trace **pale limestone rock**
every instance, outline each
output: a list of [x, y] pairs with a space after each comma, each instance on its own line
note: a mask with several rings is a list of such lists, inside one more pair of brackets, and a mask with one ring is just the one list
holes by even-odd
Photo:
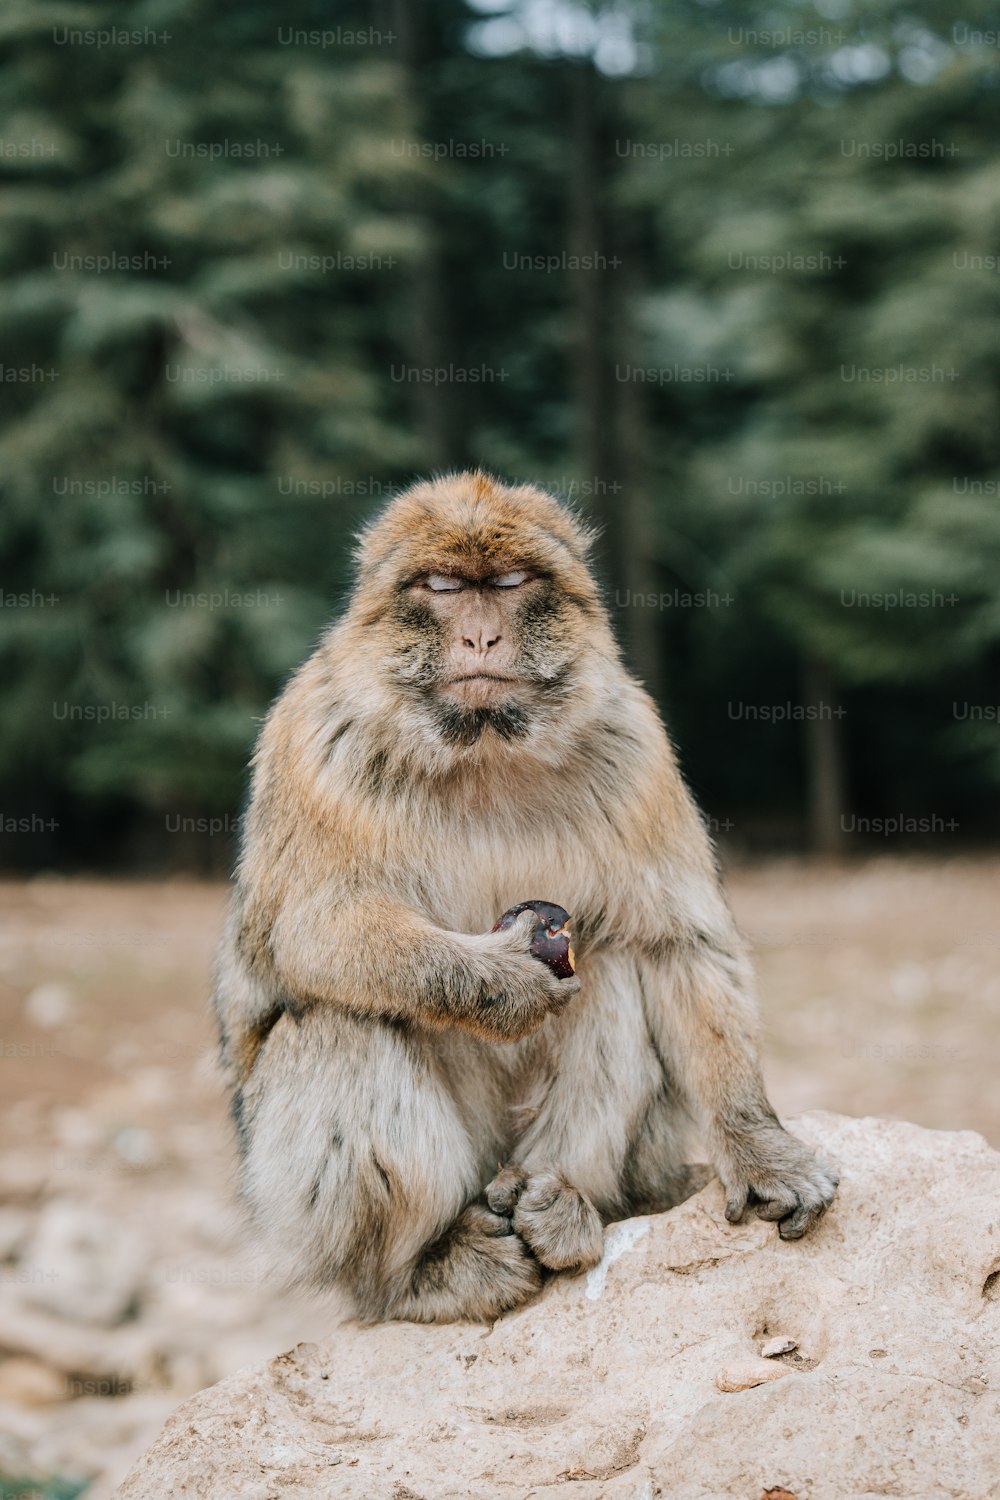
[[143, 1264], [143, 1248], [137, 1236], [99, 1211], [67, 1199], [53, 1199], [42, 1209], [32, 1240], [23, 1255], [19, 1270], [26, 1275], [22, 1295], [25, 1302], [71, 1321], [112, 1327], [126, 1318], [139, 1295]]
[[[492, 1326], [342, 1325], [326, 1337], [224, 1381], [182, 1405], [118, 1492], [123, 1500], [173, 1494], [199, 1500], [262, 1500], [287, 1493], [303, 1500], [543, 1500], [572, 1494], [572, 1500], [754, 1500], [768, 1490], [821, 1500], [890, 1495], [896, 1500], [992, 1500], [1000, 1480], [1000, 1158], [976, 1134], [927, 1131], [904, 1123], [813, 1114], [792, 1127], [841, 1165], [842, 1185], [837, 1201], [810, 1237], [787, 1245], [761, 1220], [729, 1227], [717, 1182], [668, 1214], [630, 1221], [608, 1231], [605, 1261], [585, 1277], [555, 1277], [536, 1302]], [[721, 1369], [738, 1365], [771, 1368], [782, 1378], [724, 1395], [715, 1382]], [[761, 1346], [778, 1337], [797, 1346], [776, 1364], [760, 1359]]]
[[797, 1346], [795, 1340], [782, 1337], [778, 1337], [767, 1340], [762, 1346], [759, 1352], [764, 1359], [774, 1359], [783, 1355], [793, 1352]]
[[30, 992], [24, 1003], [24, 1012], [27, 1019], [40, 1029], [53, 1030], [68, 1023], [74, 1017], [77, 1003], [73, 990], [65, 984], [50, 982], [37, 987]]
[[0, 1360], [0, 1406], [6, 1402], [12, 1402], [20, 1406], [31, 1407], [46, 1406], [64, 1401], [67, 1393], [66, 1381], [63, 1375], [49, 1366], [33, 1359], [17, 1356]]
[[788, 1373], [788, 1367], [771, 1359], [732, 1359], [722, 1366], [716, 1377], [716, 1385], [721, 1392], [732, 1393], [748, 1390], [783, 1377]]

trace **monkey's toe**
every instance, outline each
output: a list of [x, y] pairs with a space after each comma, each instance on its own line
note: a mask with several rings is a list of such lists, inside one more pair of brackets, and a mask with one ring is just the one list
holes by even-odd
[[488, 1205], [495, 1213], [509, 1216], [513, 1214], [519, 1198], [528, 1181], [527, 1175], [519, 1166], [507, 1165], [501, 1169], [485, 1189], [485, 1194]]
[[470, 1230], [489, 1238], [496, 1238], [515, 1234], [511, 1215], [479, 1204], [473, 1204], [466, 1210], [465, 1219]]
[[586, 1269], [598, 1263], [603, 1251], [603, 1225], [594, 1205], [559, 1172], [549, 1171], [531, 1175], [518, 1200], [514, 1213], [514, 1228], [542, 1264], [551, 1270]]

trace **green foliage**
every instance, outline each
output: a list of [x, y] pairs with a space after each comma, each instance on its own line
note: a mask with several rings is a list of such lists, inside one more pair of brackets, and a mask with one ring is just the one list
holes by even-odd
[[[602, 76], [582, 46], [530, 44], [531, 6], [510, 2], [526, 44], [477, 45], [492, 15], [451, 0], [381, 6], [154, 0], [122, 6], [11, 0], [0, 22], [5, 149], [0, 157], [0, 349], [5, 371], [35, 370], [34, 379], [5, 379], [0, 449], [2, 592], [34, 601], [0, 609], [0, 663], [9, 696], [0, 753], [8, 809], [55, 810], [64, 849], [100, 863], [119, 828], [162, 826], [164, 814], [234, 812], [259, 715], [339, 604], [352, 532], [395, 487], [432, 468], [474, 463], [582, 495], [604, 525], [610, 586], [731, 590], [731, 607], [621, 621], [629, 648], [663, 693], [711, 798], [789, 807], [788, 785], [802, 787], [798, 752], [760, 742], [731, 765], [719, 707], [742, 693], [799, 693], [802, 663], [821, 661], [885, 749], [873, 798], [889, 797], [920, 733], [915, 798], [986, 786], [1000, 774], [996, 738], [950, 714], [953, 696], [985, 700], [1000, 638], [998, 570], [1000, 228], [999, 95], [988, 8], [873, 3], [837, 22], [804, 4], [658, 3], [634, 13], [632, 62]], [[57, 42], [64, 29], [111, 26], [169, 33], [169, 40], [99, 46]], [[539, 272], [526, 259], [602, 249], [621, 270]], [[633, 387], [616, 377], [624, 361], [658, 370], [715, 368], [725, 375]], [[399, 378], [415, 366], [486, 368], [488, 379], [437, 385]], [[283, 35], [340, 27], [384, 36], [317, 46]], [[902, 600], [888, 607], [849, 603], [862, 593]], [[631, 498], [639, 474], [649, 502], [641, 514]], [[848, 371], [933, 372], [863, 379]]]

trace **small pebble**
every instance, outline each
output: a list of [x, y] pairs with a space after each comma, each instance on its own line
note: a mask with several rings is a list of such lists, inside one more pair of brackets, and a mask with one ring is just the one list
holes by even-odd
[[762, 1359], [732, 1360], [721, 1368], [716, 1377], [716, 1385], [721, 1392], [731, 1393], [747, 1390], [762, 1384], [785, 1377], [789, 1372], [788, 1366], [772, 1363]]
[[797, 1347], [797, 1341], [790, 1338], [776, 1337], [769, 1340], [762, 1346], [760, 1353], [763, 1358], [771, 1359], [793, 1352]]
[[74, 993], [68, 986], [55, 982], [40, 985], [31, 991], [24, 1002], [24, 1012], [27, 1019], [38, 1028], [52, 1030], [64, 1025], [74, 1018], [76, 1003]]
[[36, 1359], [25, 1356], [16, 1356], [0, 1360], [0, 1400], [24, 1407], [43, 1407], [65, 1402], [67, 1398], [67, 1382], [65, 1377], [52, 1368]]

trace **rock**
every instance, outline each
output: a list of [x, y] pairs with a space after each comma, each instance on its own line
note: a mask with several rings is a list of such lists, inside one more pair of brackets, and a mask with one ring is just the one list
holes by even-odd
[[[127, 1395], [111, 1400], [84, 1396], [61, 1406], [33, 1409], [11, 1404], [0, 1407], [0, 1496], [20, 1496], [22, 1500], [65, 1500], [85, 1493], [88, 1500], [108, 1500], [177, 1401], [162, 1392]], [[3, 1477], [18, 1475], [12, 1489], [4, 1486]], [[154, 1500], [174, 1500], [171, 1496]]]
[[126, 1318], [138, 1298], [143, 1259], [141, 1245], [122, 1225], [95, 1210], [64, 1199], [51, 1200], [39, 1215], [36, 1231], [18, 1266], [23, 1278], [24, 1301], [77, 1322], [114, 1326]]
[[[33, 1224], [33, 1217], [27, 1210], [8, 1207], [0, 1207], [0, 1263], [14, 1259], [28, 1242]], [[0, 1268], [0, 1276], [5, 1276], [4, 1271]]]
[[133, 1167], [146, 1169], [159, 1163], [161, 1156], [154, 1138], [148, 1130], [132, 1126], [125, 1126], [116, 1132], [113, 1142], [115, 1150], [124, 1162]]
[[67, 986], [54, 981], [37, 987], [30, 992], [24, 1003], [24, 1012], [27, 1019], [39, 1028], [50, 1030], [63, 1026], [73, 1018], [76, 1010], [76, 1001], [73, 991]]
[[[1000, 1157], [975, 1134], [928, 1131], [900, 1122], [803, 1116], [794, 1128], [842, 1166], [841, 1194], [820, 1225], [803, 1242], [783, 1243], [769, 1223], [725, 1224], [722, 1189], [714, 1182], [671, 1212], [615, 1226], [607, 1235], [605, 1260], [585, 1277], [553, 1277], [535, 1303], [488, 1326], [342, 1325], [328, 1337], [225, 1380], [182, 1405], [118, 1491], [122, 1500], [177, 1494], [205, 1500], [261, 1500], [288, 1492], [303, 1500], [518, 1500], [572, 1495], [573, 1500], [738, 1500], [785, 1493], [814, 1500], [885, 1494], [897, 1500], [987, 1500], [1000, 1462]], [[715, 1379], [723, 1368], [772, 1371], [781, 1378], [722, 1394]], [[761, 1359], [759, 1349], [775, 1338], [796, 1345], [779, 1366]]]
[[0, 1297], [0, 1350], [4, 1354], [21, 1355], [62, 1372], [67, 1394], [81, 1394], [93, 1388], [112, 1396], [136, 1383], [149, 1384], [163, 1362], [162, 1342], [148, 1328], [133, 1322], [111, 1330], [92, 1324], [75, 1324], [63, 1318], [23, 1304], [16, 1289], [5, 1286]]
[[759, 1352], [763, 1359], [773, 1359], [792, 1352], [796, 1349], [797, 1345], [794, 1339], [778, 1337], [770, 1339], [763, 1344]]
[[39, 1147], [35, 1149], [19, 1149], [15, 1156], [13, 1150], [0, 1157], [0, 1198], [6, 1203], [33, 1203], [41, 1197], [52, 1171], [52, 1154], [50, 1149]]
[[742, 1359], [732, 1360], [723, 1365], [716, 1377], [716, 1385], [721, 1392], [732, 1393], [751, 1389], [759, 1385], [782, 1378], [788, 1373], [788, 1366], [763, 1359]]
[[66, 1378], [49, 1366], [30, 1358], [14, 1357], [0, 1360], [0, 1403], [11, 1402], [28, 1407], [45, 1406], [65, 1401], [67, 1394]]

